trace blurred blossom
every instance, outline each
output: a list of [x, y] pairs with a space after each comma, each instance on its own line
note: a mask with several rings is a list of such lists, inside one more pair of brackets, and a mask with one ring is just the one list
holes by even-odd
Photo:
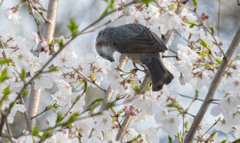
[[186, 46], [179, 44], [176, 46], [179, 48], [178, 52], [178, 56], [180, 59], [180, 61], [178, 61], [178, 66], [177, 66], [179, 71], [183, 74], [183, 78], [185, 78], [181, 80], [184, 80], [186, 82], [190, 82], [192, 80], [193, 76], [192, 72], [193, 68], [193, 64], [197, 61], [198, 58], [200, 58], [196, 53], [187, 46]]
[[112, 121], [112, 119], [110, 113], [107, 111], [103, 111], [101, 115], [96, 115], [98, 116], [93, 117], [94, 122], [95, 120], [94, 129], [96, 129], [97, 131], [101, 131], [106, 132], [113, 126]]
[[18, 11], [18, 7], [12, 7], [14, 8], [10, 8], [5, 11], [5, 16], [6, 16], [8, 20], [13, 21], [15, 23], [20, 24], [20, 21], [19, 21], [21, 17], [20, 16]]
[[175, 13], [171, 11], [167, 12], [163, 14], [157, 18], [152, 20], [152, 23], [153, 27], [157, 27], [160, 26], [161, 34], [166, 34], [167, 31], [174, 28], [175, 29], [180, 29], [182, 28], [182, 24], [181, 26], [182, 19], [177, 15]]
[[124, 79], [122, 79], [118, 70], [115, 70], [118, 68], [118, 64], [115, 62], [113, 62], [111, 66], [111, 68], [108, 73], [109, 73], [108, 76], [108, 80], [110, 83], [110, 87], [115, 90], [118, 90], [120, 92], [124, 91], [122, 84], [121, 86], [121, 81]]
[[216, 129], [225, 132], [223, 133], [227, 133], [233, 128], [231, 127], [240, 126], [240, 119], [239, 121], [240, 116], [239, 113], [238, 108], [240, 104], [240, 95], [238, 94], [234, 94], [236, 95], [229, 95], [220, 100], [218, 105], [216, 105], [212, 108], [211, 113], [212, 115], [216, 116], [223, 115], [224, 119], [223, 119], [216, 125]]
[[26, 41], [27, 43], [26, 46], [27, 44], [30, 49], [31, 50], [36, 50], [39, 42], [39, 38], [37, 33], [33, 32], [29, 33], [28, 33], [26, 37], [27, 40]]
[[26, 109], [25, 105], [21, 104], [15, 104], [11, 110], [11, 111], [7, 118], [9, 124], [10, 122], [10, 124], [13, 123], [14, 119], [14, 117], [18, 111], [22, 113], [23, 113], [27, 110]]
[[45, 89], [45, 88], [49, 89], [53, 87], [53, 83], [56, 77], [56, 75], [52, 73], [47, 73], [49, 74], [41, 74], [36, 77], [34, 81], [35, 85], [34, 83], [34, 89], [37, 90], [41, 88], [41, 89]]

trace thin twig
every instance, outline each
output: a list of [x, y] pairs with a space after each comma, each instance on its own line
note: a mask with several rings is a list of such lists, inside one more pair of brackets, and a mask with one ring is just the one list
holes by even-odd
[[222, 0], [219, 0], [219, 5], [218, 18], [217, 28], [218, 34], [218, 38], [219, 36], [220, 24], [221, 12], [221, 8]]
[[[23, 114], [25, 122], [26, 122], [26, 126], [28, 131], [31, 132], [32, 132], [31, 120], [28, 112], [26, 110]], [[26, 107], [26, 103], [25, 105], [23, 98], [22, 100], [22, 96], [20, 96], [20, 103]]]
[[[186, 96], [188, 95], [178, 94], [179, 95], [185, 98], [192, 99], [194, 99], [194, 97]], [[204, 102], [203, 101], [205, 100], [198, 98], [196, 100]], [[212, 101], [211, 103], [214, 104], [220, 104], [217, 102]]]
[[[73, 103], [66, 113], [63, 117], [64, 119], [72, 109], [77, 102], [74, 101]], [[86, 91], [84, 90], [80, 96], [80, 99]]]
[[131, 1], [133, 2], [130, 2], [122, 7], [115, 9], [106, 14], [98, 19], [88, 26], [81, 31], [85, 31], [99, 22], [107, 16], [117, 11], [119, 11], [125, 8], [126, 7], [127, 7], [133, 4], [139, 2], [135, 0]]
[[39, 23], [33, 13], [33, 11], [30, 4], [31, 0], [28, 0], [28, 4], [30, 8], [30, 11], [29, 12], [32, 16], [37, 26], [38, 32], [38, 36], [39, 34], [40, 39], [42, 39], [42, 34], [40, 28], [40, 21]]
[[105, 92], [107, 90], [104, 89], [99, 85], [94, 82], [95, 81], [90, 80], [87, 78], [82, 74], [74, 68], [72, 68], [75, 72], [81, 76], [86, 80], [94, 85], [100, 89]]
[[33, 0], [28, 0], [28, 2], [30, 2], [33, 7], [40, 15], [44, 20], [45, 22], [49, 22], [48, 18], [41, 12], [43, 11], [40, 11], [36, 5], [31, 1]]
[[11, 143], [14, 143], [11, 136], [12, 136], [12, 134], [8, 121], [6, 121], [6, 125], [8, 133], [10, 137], [9, 140], [10, 138]]
[[[110, 20], [104, 24], [101, 25], [93, 29], [82, 33], [81, 35], [93, 32], [99, 29], [100, 28], [105, 26], [113, 22]], [[72, 38], [72, 35], [71, 35], [64, 36], [65, 39], [70, 38]], [[54, 38], [54, 40], [58, 40], [61, 38], [58, 37], [56, 38]], [[124, 16], [123, 14], [122, 16]], [[119, 18], [121, 18], [120, 16]]]
[[[219, 122], [219, 120], [218, 120], [216, 121], [215, 121], [213, 125], [209, 128], [202, 134], [200, 139], [202, 139], [204, 136], [205, 135]], [[209, 138], [205, 141], [207, 142], [209, 140], [211, 136], [209, 136]]]
[[225, 58], [225, 54], [221, 47], [220, 46], [212, 32], [205, 26], [207, 25], [204, 25], [204, 23], [202, 19], [198, 14], [196, 11], [195, 14], [198, 18], [201, 23], [201, 26], [211, 35], [214, 40], [214, 43], [219, 49], [223, 55], [223, 58]]
[[221, 63], [215, 76], [212, 81], [207, 94], [203, 103], [192, 124], [190, 129], [187, 134], [185, 138], [184, 143], [187, 143], [192, 142], [194, 136], [197, 129], [211, 102], [213, 98], [217, 88], [224, 74], [226, 68], [231, 58], [233, 53], [237, 47], [240, 41], [240, 27], [239, 27], [233, 39], [229, 48], [226, 53], [226, 58], [223, 58], [222, 62]]
[[[39, 116], [47, 111], [50, 111], [48, 110], [52, 108], [49, 108], [49, 106], [47, 106], [44, 110], [36, 115], [32, 116], [31, 119], [33, 119]], [[52, 104], [50, 106], [53, 106], [56, 104], [56, 100], [54, 100]]]

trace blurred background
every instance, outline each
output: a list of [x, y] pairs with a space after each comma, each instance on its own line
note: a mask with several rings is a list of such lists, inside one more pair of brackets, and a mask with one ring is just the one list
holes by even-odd
[[[79, 25], [79, 30], [80, 30], [86, 27], [98, 18], [103, 12], [107, 6], [107, 3], [103, 0], [59, 0], [58, 16], [57, 21], [55, 33], [55, 37], [70, 35], [70, 31], [66, 28], [70, 18], [74, 19]], [[221, 6], [220, 27], [220, 31], [219, 36], [223, 44], [223, 50], [226, 51], [237, 29], [240, 25], [240, 8], [237, 4], [236, 0], [221, 0]], [[5, 15], [6, 9], [11, 8], [18, 4], [20, 0], [5, 0], [0, 8], [0, 34], [12, 31], [16, 33], [16, 35], [22, 36], [33, 31], [37, 33], [37, 28], [33, 19], [31, 15], [28, 13], [26, 4], [23, 5], [19, 10], [21, 18], [20, 20], [20, 24], [13, 23], [12, 21], [8, 21]], [[84, 55], [91, 53], [96, 54], [95, 47], [95, 41], [97, 34], [99, 30], [91, 33], [82, 35], [77, 38], [73, 41], [79, 58]], [[210, 17], [207, 21], [207, 25], [213, 25], [216, 29], [217, 25], [219, 8], [219, 0], [198, 0], [198, 7], [197, 11], [200, 16], [203, 12]], [[178, 87], [176, 83], [176, 88], [173, 89], [178, 93], [189, 96], [194, 96], [195, 92], [191, 86], [187, 84], [183, 91], [183, 86], [179, 86]], [[149, 121], [145, 123], [140, 123], [131, 125], [137, 130], [141, 130], [146, 127], [154, 126], [154, 124], [151, 120], [149, 125]], [[187, 43], [179, 34], [175, 34], [174, 41], [171, 46], [171, 48], [176, 48], [176, 44], [179, 43], [185, 44]], [[45, 99], [51, 99], [47, 96], [42, 96], [42, 103], [39, 111], [45, 110], [43, 109], [51, 103]], [[51, 112], [47, 112], [39, 117], [39, 123], [44, 125], [43, 121], [47, 118], [51, 119]], [[196, 101], [190, 111], [190, 113], [196, 114], [202, 102]], [[125, 23], [125, 17], [109, 25], [120, 25]], [[207, 92], [207, 88], [203, 88], [200, 92], [200, 98], [203, 99]], [[112, 14], [102, 20], [98, 25], [99, 25], [108, 21], [112, 18]], [[182, 99], [182, 102], [187, 104], [182, 104], [187, 106], [191, 101], [191, 99]], [[44, 7], [47, 8], [48, 0], [42, 0]], [[208, 118], [208, 122], [212, 123], [216, 120], [213, 118]], [[214, 98], [222, 97], [222, 95], [219, 91]], [[129, 69], [133, 66], [129, 63], [125, 69]], [[187, 5], [192, 8], [192, 1], [189, 1]], [[54, 91], [44, 91], [43, 95], [46, 94]], [[165, 142], [167, 138], [161, 138], [161, 142]], [[240, 52], [240, 48], [238, 48], [235, 53], [235, 54]], [[206, 115], [210, 117], [209, 109]], [[108, 85], [102, 85], [106, 87]], [[165, 135], [160, 133], [158, 134]]]

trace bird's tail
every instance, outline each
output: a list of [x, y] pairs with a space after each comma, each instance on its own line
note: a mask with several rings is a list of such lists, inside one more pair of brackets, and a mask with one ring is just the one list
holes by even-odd
[[162, 62], [159, 56], [159, 54], [153, 53], [143, 53], [140, 58], [142, 63], [145, 64], [148, 69], [149, 70], [152, 81], [152, 89], [153, 91], [157, 91], [161, 90], [163, 85], [165, 84], [169, 84], [172, 80], [174, 77], [165, 67]]

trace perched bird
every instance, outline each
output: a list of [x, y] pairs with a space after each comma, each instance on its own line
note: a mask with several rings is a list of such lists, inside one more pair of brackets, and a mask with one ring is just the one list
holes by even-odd
[[146, 27], [140, 24], [131, 23], [133, 24], [128, 24], [116, 27], [108, 27], [103, 30], [99, 32], [96, 41], [96, 50], [99, 55], [104, 58], [112, 62], [114, 61], [113, 54], [116, 51], [121, 52], [119, 53], [126, 54], [134, 63], [144, 64], [147, 68], [149, 70], [152, 82], [152, 90], [157, 91], [161, 90], [164, 84], [169, 84], [172, 80], [174, 78], [172, 74], [166, 69], [162, 62], [160, 58], [159, 52], [163, 52], [167, 50], [167, 48], [156, 34], [152, 32]]

